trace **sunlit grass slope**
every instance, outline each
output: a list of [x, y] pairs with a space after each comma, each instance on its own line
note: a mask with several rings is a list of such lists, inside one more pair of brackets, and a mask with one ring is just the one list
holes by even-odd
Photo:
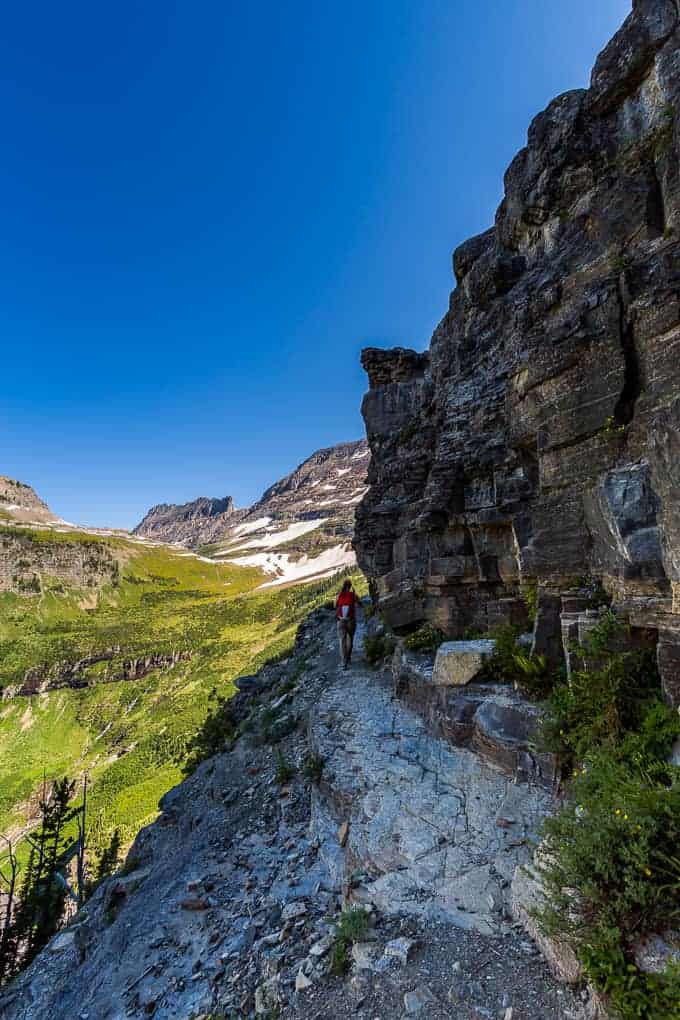
[[[319, 582], [290, 588], [257, 590], [264, 578], [258, 571], [211, 563], [166, 547], [140, 547], [116, 538], [108, 541], [121, 563], [117, 582], [103, 589], [95, 602], [54, 578], [41, 576], [41, 595], [0, 594], [0, 684], [7, 688], [18, 683], [29, 669], [47, 663], [71, 662], [107, 649], [117, 649], [112, 662], [95, 664], [86, 670], [89, 686], [78, 690], [63, 688], [32, 697], [13, 696], [0, 703], [0, 832], [19, 832], [34, 813], [36, 795], [44, 778], [89, 773], [91, 778], [90, 815], [94, 843], [103, 845], [117, 827], [126, 843], [156, 814], [159, 797], [180, 779], [188, 742], [206, 717], [211, 690], [229, 695], [234, 678], [290, 645], [299, 621], [313, 608], [328, 598], [337, 582]], [[133, 681], [102, 682], [106, 669], [132, 657], [180, 650], [191, 653], [191, 659]], [[41, 533], [40, 541], [49, 542], [50, 533]]]

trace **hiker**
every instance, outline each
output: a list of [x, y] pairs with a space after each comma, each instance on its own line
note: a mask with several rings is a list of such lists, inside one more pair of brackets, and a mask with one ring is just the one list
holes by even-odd
[[340, 650], [344, 669], [348, 669], [350, 665], [356, 622], [356, 610], [359, 600], [352, 588], [351, 580], [345, 580], [336, 601], [336, 609], [337, 627]]

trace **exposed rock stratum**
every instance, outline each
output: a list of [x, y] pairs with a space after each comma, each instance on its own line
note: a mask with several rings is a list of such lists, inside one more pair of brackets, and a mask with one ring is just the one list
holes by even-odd
[[527, 624], [523, 592], [537, 584], [539, 600], [533, 647], [555, 663], [586, 618], [588, 591], [600, 583], [632, 625], [634, 638], [654, 641], [667, 697], [680, 704], [680, 369], [680, 172], [679, 168], [680, 38], [678, 0], [635, 0], [631, 15], [597, 60], [589, 89], [569, 92], [555, 99], [530, 125], [527, 145], [514, 159], [505, 176], [505, 194], [492, 229], [462, 244], [452, 257], [457, 286], [427, 351], [366, 349], [362, 358], [371, 386], [362, 406], [371, 449], [370, 488], [358, 509], [355, 548], [383, 615], [398, 630], [428, 619], [454, 638], [470, 627], [484, 631], [504, 622]]

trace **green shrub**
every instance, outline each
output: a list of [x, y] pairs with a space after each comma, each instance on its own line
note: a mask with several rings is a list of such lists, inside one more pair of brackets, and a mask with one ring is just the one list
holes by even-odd
[[276, 760], [276, 767], [275, 780], [278, 785], [283, 785], [289, 782], [295, 776], [295, 769], [293, 765], [286, 760], [281, 751], [277, 751]]
[[553, 680], [548, 671], [545, 656], [538, 654], [533, 654], [517, 649], [513, 655], [513, 662], [515, 673], [514, 681], [519, 688], [532, 697], [543, 698], [547, 696], [552, 688]]
[[523, 596], [528, 616], [529, 624], [533, 627], [536, 618], [538, 595], [537, 584], [531, 584], [524, 591]]
[[606, 612], [576, 653], [582, 660], [599, 662], [599, 668], [591, 670], [577, 669], [556, 681], [549, 698], [548, 715], [542, 731], [542, 739], [546, 746], [559, 755], [566, 767], [585, 758], [592, 748], [599, 746], [614, 748], [628, 735], [638, 734], [638, 741], [649, 725], [648, 711], [654, 706], [657, 727], [664, 716], [664, 741], [666, 728], [674, 728], [673, 713], [667, 713], [659, 701], [659, 680], [652, 654], [645, 652], [607, 653], [607, 647], [623, 626], [612, 612]]
[[375, 669], [384, 659], [394, 651], [395, 643], [393, 637], [384, 633], [373, 634], [375, 635], [368, 634], [364, 636], [364, 655], [368, 664]]
[[236, 733], [230, 701], [219, 695], [214, 687], [209, 696], [210, 709], [201, 727], [189, 741], [186, 748], [188, 756], [184, 765], [184, 771], [187, 776], [197, 768], [200, 763], [224, 750], [225, 742]]
[[482, 671], [481, 678], [494, 682], [511, 683], [521, 688], [528, 694], [535, 697], [544, 697], [550, 689], [551, 681], [544, 656], [532, 655], [517, 642], [521, 628], [508, 624], [495, 629], [490, 636], [496, 642], [493, 654], [487, 661]]
[[309, 753], [306, 758], [303, 767], [303, 774], [314, 783], [319, 783], [322, 775], [325, 763], [323, 757], [317, 754]]
[[517, 640], [521, 632], [519, 628], [509, 624], [498, 627], [487, 636], [495, 640], [495, 647], [493, 653], [486, 663], [483, 671], [483, 675], [485, 679], [503, 682], [513, 682], [515, 675], [515, 654], [520, 650]]
[[612, 613], [606, 613], [578, 653], [585, 660], [594, 659], [597, 668], [577, 670], [556, 682], [549, 701], [549, 713], [542, 740], [572, 769], [569, 797], [563, 809], [544, 824], [547, 854], [541, 867], [547, 906], [537, 915], [540, 926], [548, 934], [571, 943], [589, 980], [604, 993], [623, 1020], [680, 1020], [680, 971], [650, 976], [640, 972], [633, 960], [633, 945], [642, 935], [678, 925], [680, 916], [680, 770], [668, 762], [670, 747], [680, 734], [680, 716], [660, 700], [659, 679], [649, 654], [628, 652], [605, 653], [621, 624]]
[[404, 641], [405, 647], [413, 651], [436, 651], [438, 647], [442, 644], [444, 637], [443, 632], [429, 623], [424, 623], [416, 630], [407, 636]]
[[592, 754], [573, 780], [570, 803], [556, 817], [545, 822], [545, 834], [551, 855], [543, 873], [549, 905], [539, 919], [544, 930], [572, 943], [590, 980], [607, 995], [625, 1020], [636, 1017], [680, 1018], [678, 974], [650, 979], [637, 969], [632, 958], [632, 944], [645, 933], [668, 929], [680, 922], [680, 769], [659, 763], [655, 779], [603, 748]]
[[353, 908], [343, 911], [334, 936], [334, 940], [330, 956], [330, 968], [332, 973], [337, 976], [341, 976], [346, 973], [350, 966], [349, 951], [353, 943], [362, 939], [368, 931], [370, 920], [369, 914], [364, 910], [357, 908]]

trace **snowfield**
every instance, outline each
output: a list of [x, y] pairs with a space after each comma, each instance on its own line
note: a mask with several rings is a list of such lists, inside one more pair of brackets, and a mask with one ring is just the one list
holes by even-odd
[[265, 516], [252, 521], [236, 526], [233, 530], [233, 535], [245, 535], [265, 528], [272, 522], [273, 518]]
[[346, 567], [355, 566], [356, 560], [354, 552], [347, 543], [325, 550], [316, 557], [303, 556], [294, 562], [287, 553], [259, 553], [228, 560], [233, 565], [248, 567], [258, 567], [268, 574], [275, 575], [273, 579], [259, 586], [261, 588], [277, 586], [296, 581], [319, 579], [330, 575]]
[[244, 544], [236, 546], [230, 545], [227, 550], [215, 555], [222, 557], [247, 549], [258, 548], [269, 549], [299, 537], [316, 529], [325, 523], [325, 517], [306, 521], [294, 522], [284, 529], [277, 531], [271, 531], [263, 537], [254, 539]]

